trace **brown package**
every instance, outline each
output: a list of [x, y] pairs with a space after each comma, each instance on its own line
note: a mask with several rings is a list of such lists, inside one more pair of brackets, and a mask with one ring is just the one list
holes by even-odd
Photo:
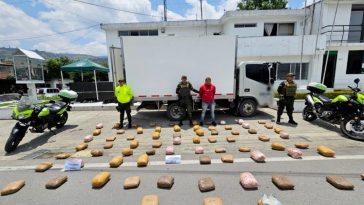
[[364, 180], [364, 174], [361, 174], [361, 179]]
[[227, 142], [232, 143], [236, 141], [235, 137], [231, 136], [230, 137], [226, 137]]
[[137, 188], [139, 186], [140, 182], [140, 176], [132, 176], [127, 178], [126, 178], [124, 182], [124, 189], [128, 189]]
[[146, 153], [146, 154], [150, 156], [151, 155], [155, 155], [155, 149], [149, 149], [151, 150], [147, 150]]
[[338, 189], [347, 190], [352, 190], [354, 189], [354, 185], [349, 181], [343, 177], [341, 176], [327, 176], [326, 178], [327, 182], [328, 182], [332, 185]]
[[280, 151], [284, 151], [285, 150], [285, 146], [283, 144], [274, 142], [274, 143], [271, 144], [271, 148], [274, 150]]
[[268, 129], [273, 129], [273, 125], [269, 123], [267, 123], [263, 126]]
[[127, 138], [128, 141], [134, 140], [135, 138], [135, 136], [133, 135], [128, 135]]
[[153, 132], [152, 135], [152, 139], [154, 140], [158, 140], [160, 137], [160, 133], [158, 132]]
[[211, 135], [218, 135], [220, 133], [216, 130], [212, 130], [211, 133]]
[[233, 163], [234, 161], [234, 156], [230, 154], [225, 154], [221, 156], [221, 161], [224, 163]]
[[1, 196], [7, 195], [15, 193], [21, 189], [21, 188], [25, 186], [25, 181], [23, 180], [17, 180], [19, 181], [15, 181], [8, 184], [1, 190]]
[[276, 127], [275, 129], [274, 127], [274, 132], [278, 134], [280, 134], [281, 131], [282, 133], [283, 129], [282, 128]]
[[51, 179], [46, 183], [45, 188], [48, 189], [56, 189], [65, 183], [67, 180], [68, 179], [67, 176], [58, 176], [56, 177]]
[[215, 148], [215, 152], [218, 153], [225, 153], [226, 151], [226, 149], [224, 148]]
[[194, 125], [193, 127], [193, 131], [196, 132], [196, 130], [200, 129], [200, 126], [198, 125]]
[[298, 143], [294, 145], [296, 146], [294, 147], [301, 149], [308, 149], [309, 148], [309, 144], [305, 143]]
[[252, 150], [248, 147], [241, 146], [240, 148], [239, 146], [239, 151], [242, 152], [249, 152]]
[[198, 182], [198, 185], [201, 192], [206, 192], [210, 191], [215, 190], [215, 186], [213, 180], [209, 177], [203, 177], [205, 178], [201, 178]]
[[163, 176], [159, 177], [159, 178], [157, 182], [157, 187], [160, 188], [167, 189], [171, 189], [174, 183], [174, 177], [172, 176]]
[[137, 160], [137, 166], [140, 167], [146, 167], [148, 164], [149, 160], [149, 156], [147, 154], [143, 154], [139, 156]]
[[178, 125], [174, 125], [174, 129], [173, 127], [174, 131], [175, 132], [180, 132], [181, 130], [180, 126]]
[[154, 131], [157, 132], [161, 133], [161, 127], [157, 126], [159, 127], [156, 127]]
[[232, 126], [228, 125], [226, 125], [224, 126], [225, 130], [232, 130]]
[[113, 129], [119, 129], [120, 125], [120, 123], [115, 123], [112, 128]]
[[36, 172], [44, 172], [49, 169], [53, 166], [53, 163], [51, 162], [44, 162], [36, 166], [35, 171]]
[[101, 129], [95, 129], [93, 132], [93, 136], [97, 136], [101, 134]]
[[216, 127], [214, 126], [209, 126], [208, 129], [210, 131], [216, 130]]
[[75, 147], [76, 152], [77, 151], [80, 151], [86, 149], [87, 149], [88, 145], [87, 143], [82, 143], [78, 145]]
[[333, 150], [326, 146], [318, 146], [317, 148], [317, 152], [322, 155], [326, 157], [334, 157], [336, 153]]
[[216, 137], [208, 137], [208, 142], [211, 143], [216, 143], [217, 141]]
[[118, 168], [123, 162], [123, 156], [117, 156], [113, 158], [109, 161], [109, 164], [110, 168]]
[[124, 148], [122, 151], [123, 156], [129, 156], [133, 155], [133, 150], [129, 148]]
[[205, 155], [201, 155], [199, 158], [200, 164], [211, 164], [211, 158], [209, 156]]
[[262, 120], [258, 120], [258, 124], [266, 124], [266, 121]]
[[254, 129], [252, 128], [248, 130], [248, 133], [253, 134], [257, 134], [257, 131]]
[[231, 133], [233, 135], [239, 135], [240, 133], [240, 132], [236, 130], [232, 130]]
[[153, 141], [152, 148], [160, 148], [162, 145], [163, 144], [159, 141], [155, 141], [154, 143]]
[[106, 138], [106, 141], [113, 141], [117, 138], [114, 136], [110, 136]]
[[91, 153], [92, 157], [98, 157], [103, 156], [103, 152], [100, 150], [91, 150]]
[[132, 142], [131, 140], [130, 147], [132, 149], [136, 149], [139, 145], [139, 141], [137, 140], [133, 140]]
[[287, 178], [285, 176], [273, 175], [272, 178], [273, 185], [274, 183], [279, 189], [284, 190], [293, 190], [295, 185]]
[[270, 138], [268, 136], [264, 135], [261, 135], [257, 138], [261, 141], [266, 142], [270, 141]]
[[56, 154], [55, 159], [66, 159], [70, 157], [71, 155], [68, 153], [62, 153], [57, 155]]
[[199, 144], [200, 142], [200, 137], [199, 136], [195, 136], [193, 139], [193, 143], [195, 144]]
[[111, 149], [113, 147], [113, 143], [105, 143], [103, 147], [105, 149]]
[[198, 129], [197, 131], [196, 129], [196, 134], [199, 136], [204, 136], [204, 131], [202, 129]]
[[125, 130], [123, 129], [121, 129], [117, 131], [117, 134], [124, 134], [125, 132]]
[[142, 127], [138, 127], [137, 130], [137, 134], [143, 134], [143, 128]]
[[92, 188], [100, 188], [104, 186], [110, 179], [111, 173], [109, 172], [101, 172], [97, 174], [92, 180]]
[[156, 195], [147, 195], [143, 197], [141, 203], [141, 205], [159, 205], [159, 197]]
[[221, 199], [222, 198], [216, 197], [206, 197], [208, 198], [204, 198], [203, 203], [203, 205], [224, 205]]

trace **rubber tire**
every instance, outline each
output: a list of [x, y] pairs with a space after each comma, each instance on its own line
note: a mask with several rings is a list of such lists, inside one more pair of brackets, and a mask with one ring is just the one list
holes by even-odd
[[57, 123], [56, 128], [59, 129], [63, 127], [66, 123], [68, 119], [68, 114], [66, 110], [62, 115], [61, 118], [65, 118], [64, 122], [61, 122]]
[[302, 112], [302, 116], [305, 121], [311, 122], [317, 119], [317, 117], [313, 112], [311, 116], [312, 117], [310, 117], [306, 115], [307, 111], [308, 108], [309, 110], [308, 106], [305, 106], [305, 107]]
[[341, 120], [340, 124], [340, 128], [342, 132], [343, 133], [347, 136], [352, 139], [357, 140], [363, 141], [364, 139], [364, 134], [358, 136], [350, 134], [346, 129], [346, 124], [351, 120], [348, 118], [344, 118], [346, 119]]
[[172, 103], [168, 105], [166, 113], [168, 118], [173, 121], [178, 121], [182, 120], [186, 117], [187, 113], [185, 109], [183, 110], [181, 115], [179, 117], [175, 117], [177, 116], [172, 113], [174, 113], [174, 109], [178, 109], [176, 108], [182, 109], [179, 104], [178, 102], [173, 102], [175, 103]]
[[28, 127], [24, 126], [21, 126], [19, 122], [17, 122], [13, 128], [8, 139], [7, 139], [4, 150], [5, 150], [6, 154], [7, 153], [13, 152], [17, 147], [25, 135], [26, 131]]
[[[245, 117], [250, 117], [254, 116], [257, 112], [257, 105], [256, 101], [255, 101], [251, 99], [246, 99], [242, 101], [239, 106], [238, 111], [240, 116]], [[251, 106], [252, 111], [248, 112], [247, 113], [244, 109], [245, 106]]]

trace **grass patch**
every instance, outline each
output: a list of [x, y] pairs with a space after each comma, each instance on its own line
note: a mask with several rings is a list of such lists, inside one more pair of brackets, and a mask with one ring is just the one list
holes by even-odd
[[52, 100], [55, 101], [59, 101], [62, 99], [58, 96], [47, 97], [43, 96], [39, 96], [38, 99], [39, 100], [48, 101], [48, 102]]
[[6, 107], [10, 105], [14, 105], [17, 103], [12, 102], [10, 103], [0, 103], [0, 107]]
[[[352, 90], [344, 89], [334, 89], [333, 91], [325, 92], [323, 95], [331, 99], [333, 99], [339, 95], [349, 95], [353, 94], [353, 92]], [[305, 99], [306, 95], [310, 92], [299, 92], [301, 93], [297, 93], [295, 97], [297, 99]], [[275, 98], [277, 98], [279, 97], [278, 92], [275, 92], [274, 95]]]

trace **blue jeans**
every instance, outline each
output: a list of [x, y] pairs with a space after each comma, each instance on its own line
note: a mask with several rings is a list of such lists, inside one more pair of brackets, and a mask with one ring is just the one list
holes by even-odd
[[208, 103], [202, 102], [202, 112], [200, 122], [204, 122], [206, 112], [209, 107], [210, 109], [210, 110], [212, 122], [215, 122], [215, 112], [214, 114], [215, 106], [215, 102]]

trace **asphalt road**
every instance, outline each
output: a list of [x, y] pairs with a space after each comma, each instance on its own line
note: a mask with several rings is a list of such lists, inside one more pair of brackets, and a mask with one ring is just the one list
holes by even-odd
[[[360, 205], [364, 204], [364, 182], [360, 178], [360, 174], [364, 172], [364, 142], [355, 141], [342, 136], [338, 128], [319, 121], [312, 123], [302, 122], [300, 114], [294, 114], [299, 124], [296, 128], [285, 124], [279, 126], [290, 134], [290, 140], [282, 140], [271, 130], [265, 128], [257, 123], [257, 119], [271, 121], [274, 117], [275, 111], [268, 109], [263, 109], [256, 117], [247, 119], [253, 128], [257, 129], [258, 135], [251, 135], [234, 122], [235, 117], [221, 112], [217, 114], [218, 120], [224, 120], [240, 131], [236, 143], [228, 143], [224, 138], [230, 135], [230, 131], [224, 130], [222, 126], [218, 127], [219, 134], [217, 143], [212, 144], [207, 141], [207, 135], [201, 138], [201, 145], [205, 148], [205, 153], [213, 159], [212, 165], [199, 165], [198, 158], [194, 151], [196, 145], [192, 143], [193, 131], [188, 126], [184, 126], [182, 132], [182, 144], [174, 147], [176, 154], [182, 155], [183, 165], [164, 165], [165, 148], [172, 144], [172, 130], [163, 112], [141, 112], [134, 115], [135, 122], [146, 128], [143, 135], [137, 135], [134, 129], [126, 131], [125, 135], [115, 135], [116, 131], [111, 129], [113, 123], [118, 120], [118, 113], [110, 111], [98, 112], [71, 112], [66, 127], [53, 133], [37, 134], [28, 134], [21, 143], [18, 150], [11, 154], [5, 154], [1, 149], [0, 154], [0, 188], [12, 181], [20, 179], [26, 180], [26, 186], [18, 192], [12, 195], [0, 197], [0, 204], [126, 204], [131, 205], [140, 203], [142, 196], [150, 194], [157, 194], [160, 198], [160, 204], [176, 205], [183, 204], [202, 204], [203, 197], [214, 196], [221, 197], [225, 205], [250, 204], [255, 204], [263, 193], [272, 193], [284, 204], [296, 205], [321, 204], [343, 204]], [[153, 141], [151, 135], [153, 128], [148, 127], [150, 122], [155, 122], [162, 127], [161, 139], [162, 147], [158, 149], [156, 155], [151, 157], [149, 166], [144, 168], [136, 168], [136, 158], [150, 148]], [[121, 149], [130, 145], [126, 139], [127, 135], [134, 135], [140, 141], [140, 145], [131, 157], [125, 157], [123, 165], [115, 169], [108, 168], [108, 161], [114, 156], [120, 155]], [[281, 142], [289, 148], [298, 142], [305, 142], [310, 144], [310, 148], [304, 151], [304, 159], [296, 160], [288, 157], [285, 151], [272, 151], [270, 146], [272, 142]], [[85, 167], [79, 172], [62, 172], [64, 160], [54, 160], [54, 155], [61, 152], [71, 152], [73, 158], [82, 158], [85, 162]], [[326, 175], [342, 175], [355, 185], [354, 191], [343, 191], [335, 188], [326, 182]], [[104, 127], [100, 136], [95, 137], [94, 141], [90, 142], [87, 150], [76, 153], [73, 148], [83, 141], [83, 137], [92, 132], [97, 122], [102, 122]], [[259, 182], [258, 190], [244, 190], [239, 183], [239, 174], [246, 171], [252, 172]], [[270, 181], [273, 174], [284, 175], [294, 182], [296, 190], [284, 191], [280, 190]], [[238, 151], [238, 147], [243, 145], [262, 151], [267, 157], [266, 163], [256, 163], [251, 160], [248, 153], [242, 153]], [[111, 179], [102, 189], [91, 189], [91, 179], [100, 171], [111, 171]], [[68, 182], [56, 190], [48, 190], [43, 187], [49, 179], [59, 175], [68, 175]], [[216, 189], [211, 192], [201, 193], [197, 187], [198, 179], [207, 176], [211, 177], [215, 183]], [[170, 175], [175, 177], [175, 183], [171, 191], [157, 188], [157, 178], [163, 175]], [[142, 176], [139, 188], [130, 190], [124, 190], [122, 185], [125, 178], [134, 175]], [[4, 144], [15, 121], [0, 121], [0, 145]], [[227, 153], [233, 154], [235, 158], [234, 164], [223, 164], [220, 160], [221, 154], [213, 153], [216, 147], [223, 147], [227, 149]], [[316, 154], [316, 145], [325, 145], [335, 150], [337, 154], [336, 158], [326, 158]], [[45, 161], [52, 161], [56, 164], [52, 169], [42, 173], [34, 173], [34, 166]], [[106, 137], [111, 135], [117, 136], [112, 149], [108, 150], [102, 149]], [[104, 151], [104, 156], [96, 158], [90, 156], [91, 149], [100, 149]], [[257, 138], [259, 134], [265, 134], [271, 137], [271, 142], [261, 142]], [[206, 134], [210, 133], [204, 128]]]

